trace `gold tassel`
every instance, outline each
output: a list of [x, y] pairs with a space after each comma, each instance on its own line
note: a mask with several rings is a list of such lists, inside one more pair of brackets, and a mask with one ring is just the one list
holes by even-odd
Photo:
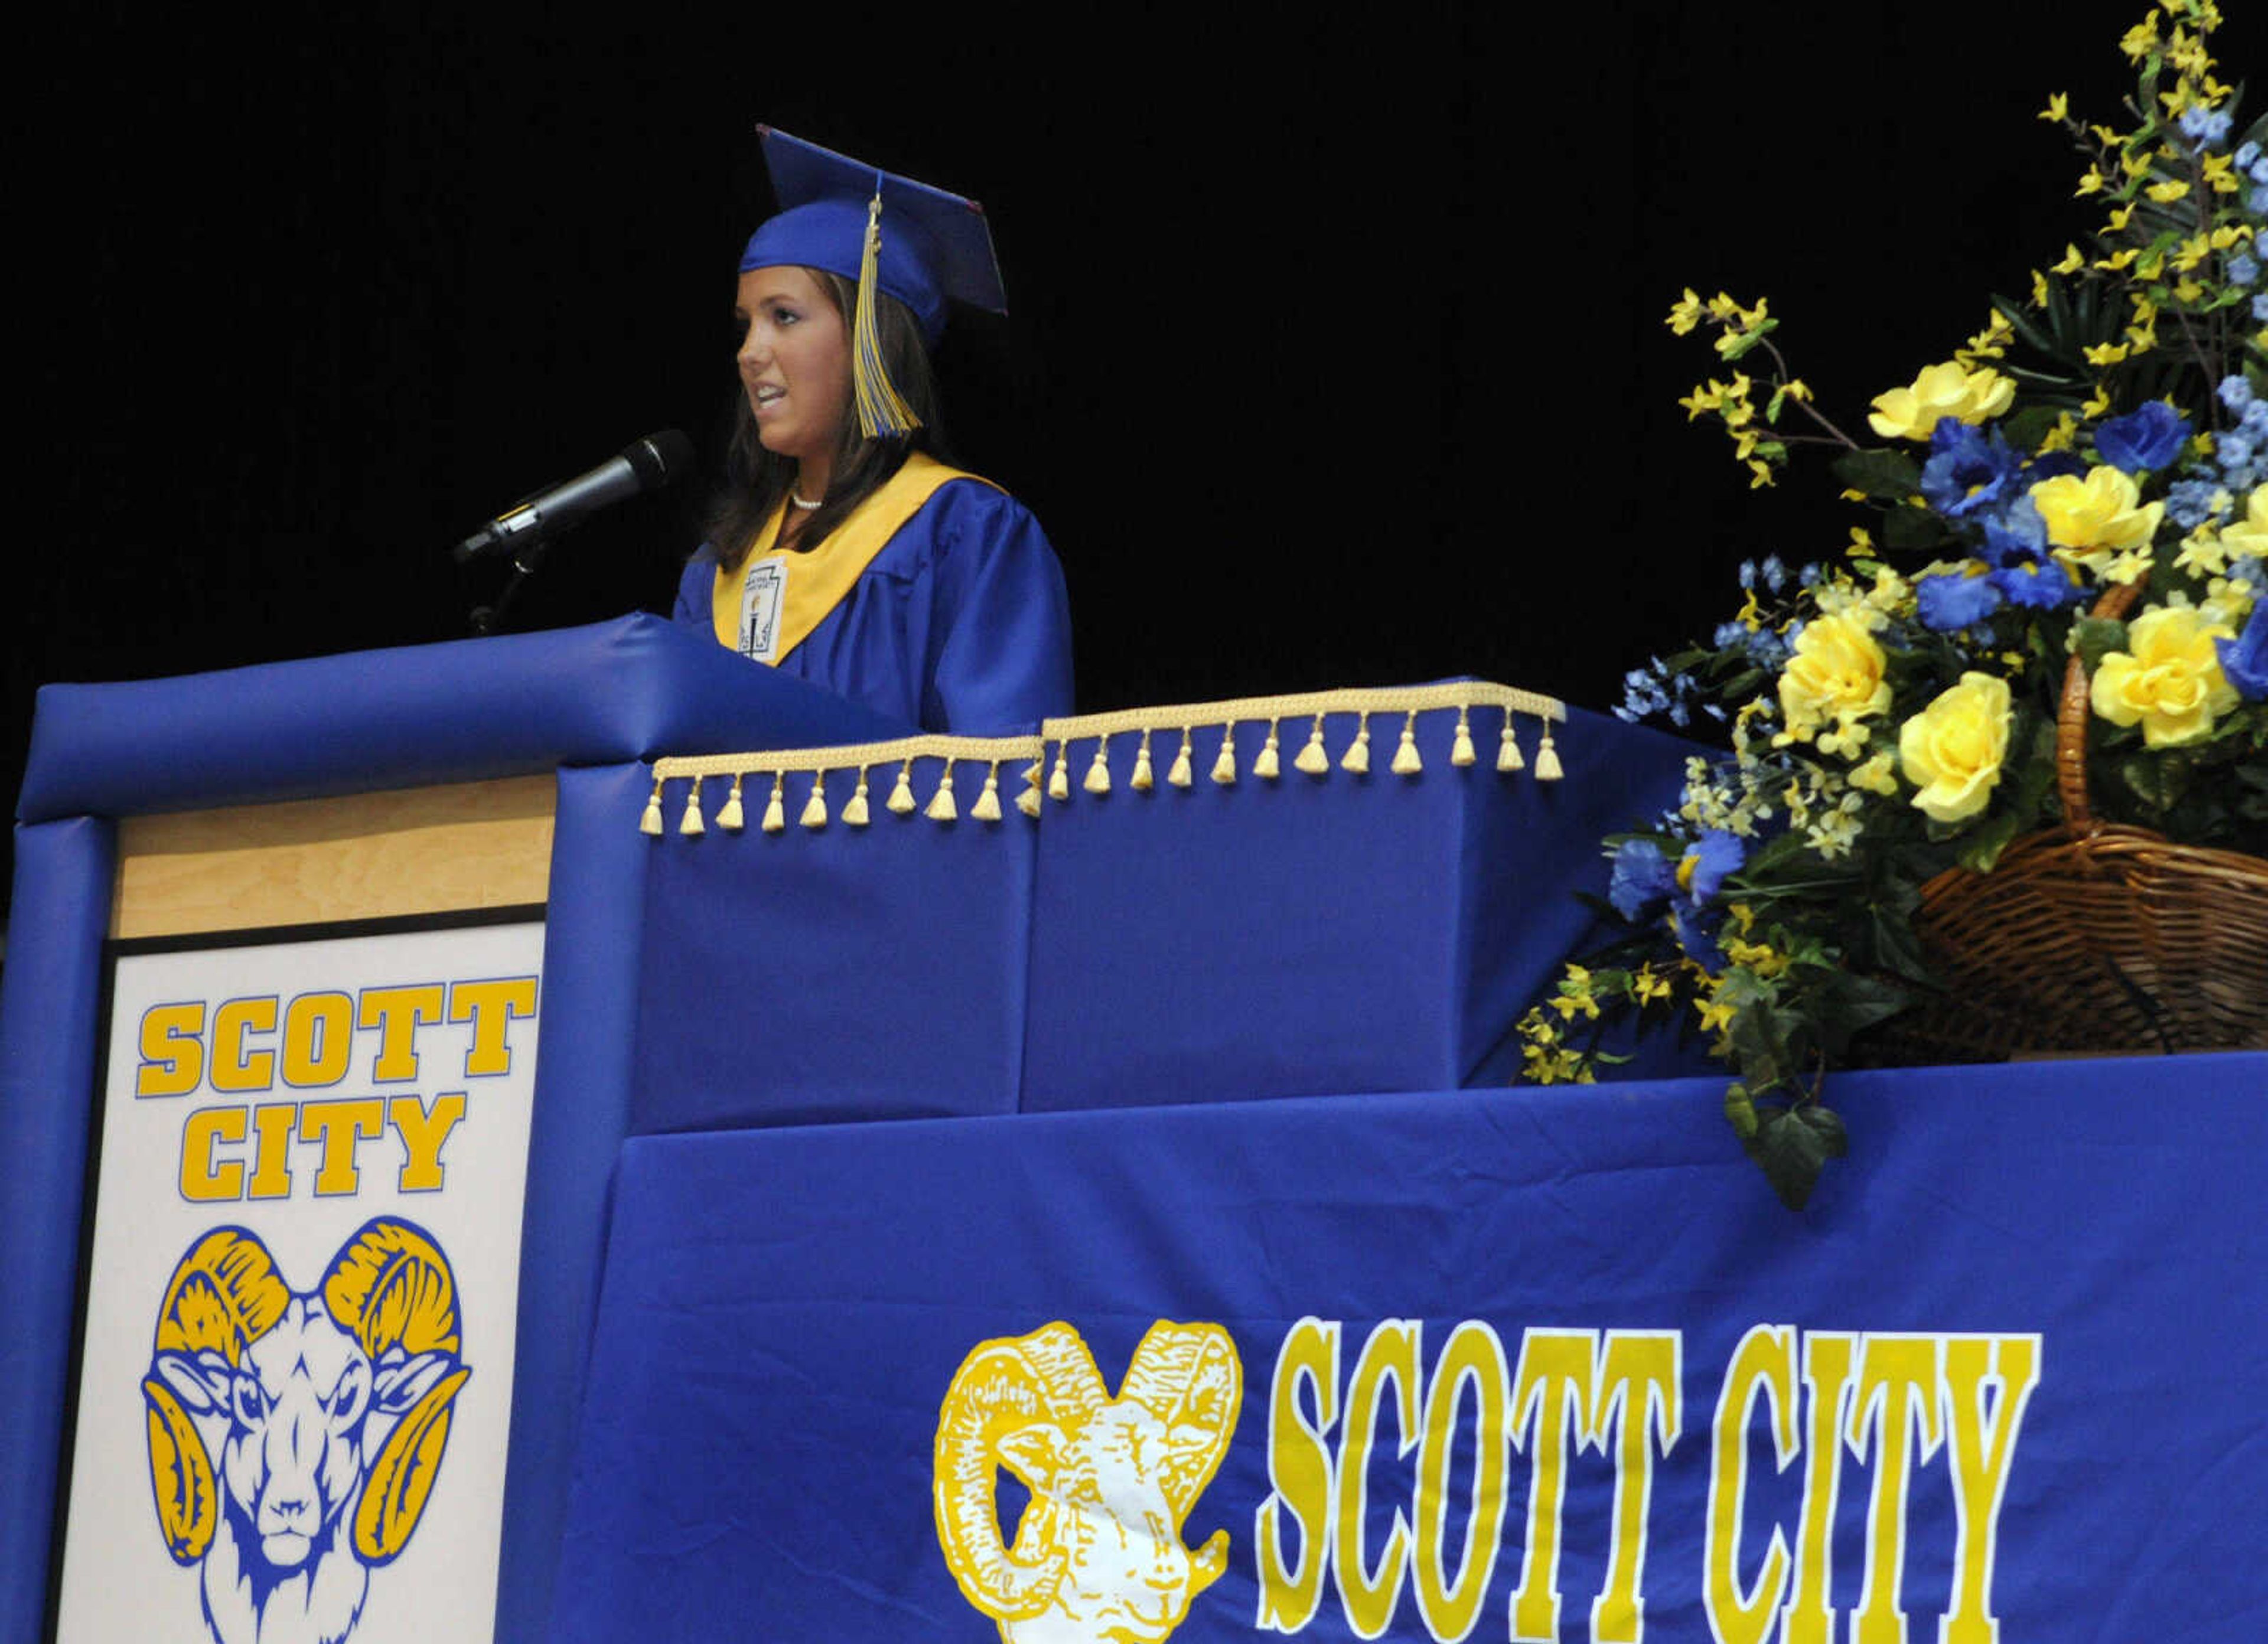
[[718, 826], [725, 831], [738, 833], [744, 827], [744, 814], [742, 798], [742, 774], [736, 773], [726, 801], [717, 819]]
[[1470, 767], [1476, 762], [1476, 755], [1470, 734], [1469, 721], [1469, 705], [1461, 705], [1453, 747], [1452, 765], [1461, 767]]
[[1262, 779], [1273, 782], [1278, 779], [1280, 774], [1278, 722], [1271, 718], [1267, 737], [1263, 748], [1255, 761], [1255, 774]]
[[1295, 767], [1304, 774], [1313, 776], [1326, 775], [1329, 767], [1329, 760], [1324, 743], [1324, 716], [1319, 713], [1314, 717], [1310, 737], [1294, 760]]
[[1550, 722], [1545, 720], [1543, 738], [1535, 760], [1535, 775], [1537, 781], [1546, 782], [1560, 780], [1564, 774], [1553, 742]]
[[1357, 737], [1341, 760], [1341, 767], [1347, 772], [1358, 774], [1366, 774], [1369, 769], [1369, 733], [1367, 726], [1368, 715], [1366, 711], [1359, 716]]
[[1068, 739], [1058, 745], [1057, 759], [1048, 782], [1047, 791], [1049, 797], [1059, 802], [1067, 802], [1070, 796], [1070, 787], [1067, 770]]
[[953, 764], [951, 758], [947, 756], [942, 762], [943, 767], [939, 785], [924, 813], [929, 819], [939, 822], [950, 822], [957, 819], [957, 808], [954, 797]]
[[680, 835], [697, 837], [703, 833], [704, 827], [699, 800], [702, 779], [696, 775], [693, 780], [679, 828]]
[[1406, 716], [1395, 754], [1390, 767], [1393, 774], [1407, 777], [1420, 774], [1423, 768], [1421, 757], [1414, 738], [1415, 710], [1411, 710]]
[[869, 825], [868, 774], [867, 767], [860, 766], [853, 796], [846, 804], [843, 815], [846, 826], [863, 828]]
[[1190, 730], [1185, 726], [1178, 752], [1169, 770], [1167, 780], [1172, 786], [1186, 789], [1192, 785]]
[[882, 202], [879, 176], [875, 193], [870, 202], [867, 225], [863, 242], [856, 297], [852, 345], [853, 386], [861, 433], [866, 439], [902, 438], [921, 425], [890, 379], [880, 349], [875, 304], [879, 287], [880, 218]]
[[1145, 727], [1141, 732], [1137, 756], [1130, 784], [1136, 791], [1147, 792], [1152, 789], [1153, 783], [1150, 749], [1150, 730]]
[[829, 818], [824, 793], [825, 772], [816, 772], [806, 805], [799, 818], [800, 825], [807, 830], [816, 831], [825, 828]]
[[1039, 817], [1042, 809], [1037, 781], [1037, 767], [1026, 774], [1028, 785], [1017, 796], [1014, 803], [1021, 812], [1031, 818]]
[[894, 814], [902, 816], [909, 814], [916, 809], [916, 803], [910, 789], [910, 772], [912, 760], [910, 756], [904, 760], [893, 789], [886, 803], [888, 810]]
[[998, 796], [998, 760], [994, 760], [990, 764], [983, 790], [971, 809], [971, 814], [976, 819], [989, 823], [1001, 820], [1002, 811]]
[[1220, 749], [1211, 773], [1211, 780], [1218, 785], [1227, 786], [1235, 783], [1237, 774], [1234, 746], [1234, 722], [1224, 726]]
[[1098, 738], [1094, 757], [1086, 773], [1082, 785], [1088, 795], [1107, 796], [1111, 790], [1111, 778], [1108, 760], [1108, 736], [1101, 734]]
[[776, 772], [774, 783], [761, 825], [764, 833], [777, 834], [783, 831], [784, 826], [783, 794], [784, 790], [784, 772]]
[[1515, 773], [1524, 768], [1525, 763], [1516, 742], [1513, 713], [1507, 708], [1495, 769], [1501, 773]]
[[663, 778], [657, 771], [652, 789], [640, 822], [640, 832], [646, 836], [659, 837], [665, 833], [662, 807]]

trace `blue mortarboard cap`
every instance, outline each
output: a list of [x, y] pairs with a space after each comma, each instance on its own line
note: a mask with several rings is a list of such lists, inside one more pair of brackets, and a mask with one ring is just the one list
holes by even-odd
[[996, 313], [1005, 313], [1005, 296], [987, 219], [976, 202], [879, 169], [768, 127], [759, 127], [764, 158], [781, 209], [750, 238], [739, 266], [741, 271], [789, 264], [821, 268], [856, 282], [860, 279], [870, 202], [879, 189], [882, 203], [876, 271], [880, 290], [909, 308], [933, 347], [944, 329], [948, 297]]

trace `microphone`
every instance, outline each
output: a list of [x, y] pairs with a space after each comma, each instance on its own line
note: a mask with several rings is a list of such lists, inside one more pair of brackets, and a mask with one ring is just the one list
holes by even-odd
[[566, 532], [589, 513], [637, 494], [671, 484], [693, 466], [695, 450], [683, 432], [668, 429], [640, 439], [613, 458], [581, 475], [526, 499], [460, 542], [452, 552], [460, 565], [489, 553], [536, 546]]

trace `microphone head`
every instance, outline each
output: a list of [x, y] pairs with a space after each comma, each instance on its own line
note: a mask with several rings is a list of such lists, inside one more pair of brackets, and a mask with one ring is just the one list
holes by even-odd
[[641, 491], [655, 489], [673, 482], [694, 467], [695, 455], [692, 441], [680, 429], [664, 429], [635, 442], [621, 453], [637, 477]]

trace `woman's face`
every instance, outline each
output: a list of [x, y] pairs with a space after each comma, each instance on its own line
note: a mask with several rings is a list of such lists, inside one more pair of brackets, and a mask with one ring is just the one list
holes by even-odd
[[735, 316], [744, 329], [736, 363], [762, 445], [777, 454], [824, 466], [831, 459], [850, 409], [851, 373], [848, 325], [827, 292], [811, 275], [799, 267], [781, 266], [750, 270], [739, 276]]

